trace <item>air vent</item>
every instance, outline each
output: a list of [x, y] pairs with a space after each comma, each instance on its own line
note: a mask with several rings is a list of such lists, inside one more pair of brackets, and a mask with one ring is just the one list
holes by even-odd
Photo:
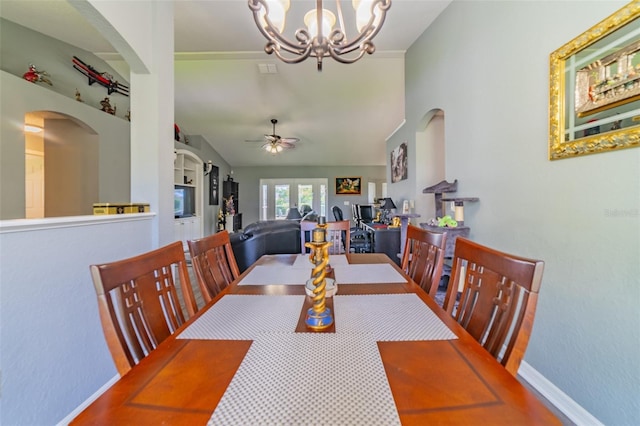
[[269, 64], [258, 64], [260, 74], [277, 74], [277, 69], [276, 64], [272, 63], [267, 63]]

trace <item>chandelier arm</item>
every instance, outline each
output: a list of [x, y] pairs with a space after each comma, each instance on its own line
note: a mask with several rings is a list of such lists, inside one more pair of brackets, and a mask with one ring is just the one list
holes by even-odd
[[[295, 57], [288, 57], [284, 56], [281, 52], [281, 46], [273, 42], [269, 42], [267, 46], [265, 47], [265, 51], [269, 54], [273, 53], [281, 60], [286, 63], [290, 64], [299, 63], [303, 61], [312, 55], [313, 50], [310, 48], [313, 46], [308, 46], [304, 51], [304, 53], [296, 52], [291, 52], [299, 55]], [[290, 52], [286, 47], [284, 50]], [[270, 46], [271, 50], [267, 50]]]
[[358, 54], [354, 57], [345, 57], [341, 55], [344, 53], [337, 53], [332, 49], [331, 48], [328, 52], [330, 57], [331, 57], [335, 60], [341, 63], [348, 64], [354, 63], [363, 57], [365, 53], [370, 53], [365, 50], [360, 50]]
[[[346, 40], [344, 44], [340, 44], [340, 39], [331, 38], [331, 44], [337, 52], [348, 53], [359, 48], [364, 42], [368, 42], [372, 45], [374, 44], [369, 41], [372, 39], [378, 34], [384, 23], [386, 17], [386, 13], [389, 9], [391, 5], [391, 0], [375, 0], [372, 4], [371, 17], [368, 23], [363, 28], [358, 37], [350, 41]], [[377, 16], [372, 12], [378, 4], [380, 8], [379, 22], [377, 26], [373, 25], [373, 24]], [[373, 53], [374, 50], [367, 53]], [[334, 35], [335, 31], [331, 34]]]
[[340, 28], [343, 34], [346, 34], [345, 26], [344, 21], [342, 9], [340, 0], [336, 0], [336, 5], [338, 16]]
[[[306, 30], [302, 29], [296, 32], [296, 39], [300, 42], [296, 45], [281, 35], [276, 29], [269, 17], [269, 8], [265, 0], [248, 0], [248, 4], [253, 13], [254, 20], [259, 30], [268, 41], [265, 50], [268, 55], [272, 53], [269, 46], [276, 46], [297, 55], [306, 55], [305, 58], [308, 57], [307, 51], [312, 41], [310, 36]], [[259, 13], [264, 6], [265, 12], [264, 20], [266, 24], [266, 29], [261, 25]]]

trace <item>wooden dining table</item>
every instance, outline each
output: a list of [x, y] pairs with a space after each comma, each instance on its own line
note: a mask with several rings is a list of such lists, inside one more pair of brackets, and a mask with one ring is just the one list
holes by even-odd
[[[367, 380], [362, 385], [371, 390], [333, 389], [344, 394], [339, 398], [351, 398], [357, 412], [359, 403], [365, 405], [375, 399], [379, 388], [390, 388], [391, 413], [384, 413], [404, 425], [446, 424], [451, 425], [544, 425], [562, 424], [551, 411], [492, 357], [449, 315], [384, 254], [346, 254], [348, 265], [389, 264], [403, 278], [397, 282], [349, 283], [338, 282], [337, 295], [327, 299], [327, 306], [336, 313], [334, 325], [321, 332], [312, 332], [305, 324], [305, 314], [314, 301], [305, 294], [305, 285], [277, 284], [241, 284], [256, 267], [278, 267], [284, 277], [300, 255], [265, 255], [179, 329], [102, 394], [74, 419], [71, 424], [117, 425], [121, 424], [190, 425], [241, 423], [233, 413], [215, 417], [219, 410], [235, 406], [237, 410], [263, 409], [278, 412], [295, 409], [295, 395], [286, 395], [286, 387], [297, 386], [296, 392], [307, 391], [305, 383], [320, 383], [304, 373], [306, 366], [320, 361], [304, 360], [302, 373], [292, 378], [287, 373], [289, 359], [284, 362], [284, 371], [257, 384], [257, 393], [251, 393], [237, 376], [243, 370], [245, 380], [251, 381], [251, 376], [269, 369], [272, 364], [259, 362], [253, 367], [248, 366], [252, 345], [279, 345], [291, 335], [308, 338], [304, 344], [325, 338], [336, 344], [351, 339], [356, 344], [332, 362], [340, 364], [369, 343], [362, 343], [357, 330], [344, 334], [339, 333], [343, 325], [338, 304], [351, 300], [340, 296], [356, 296], [391, 299], [396, 295], [415, 295], [444, 325], [451, 336], [434, 340], [404, 339], [388, 339], [371, 342], [383, 366], [382, 380]], [[299, 296], [303, 300], [295, 328], [289, 333], [275, 333], [260, 339], [185, 338], [183, 333], [189, 331], [223, 300], [254, 302], [261, 299], [236, 297], [241, 296]], [[272, 421], [266, 418], [253, 422], [263, 424], [385, 424], [384, 417], [376, 422], [362, 422], [346, 413], [333, 413], [330, 421], [322, 421], [323, 415], [337, 408], [323, 403], [325, 394], [311, 390], [310, 397], [303, 400], [304, 415], [293, 420]], [[347, 376], [350, 372], [334, 364], [313, 370], [320, 380], [341, 380], [331, 376], [333, 370]], [[385, 327], [378, 312], [372, 312], [370, 318], [374, 331]], [[230, 318], [236, 327], [249, 318]], [[284, 388], [282, 399], [268, 393]], [[281, 316], [295, 315], [295, 311], [283, 309]], [[239, 401], [225, 403], [234, 393]], [[263, 395], [269, 406], [255, 408], [261, 404]], [[278, 356], [292, 356], [290, 350]], [[283, 386], [276, 382], [288, 380]]]

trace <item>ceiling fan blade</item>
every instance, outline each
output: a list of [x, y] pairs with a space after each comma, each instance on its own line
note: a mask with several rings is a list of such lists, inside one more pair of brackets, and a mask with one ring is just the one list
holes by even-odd
[[283, 140], [282, 140], [279, 145], [286, 149], [292, 149], [296, 147], [296, 146], [294, 143]]
[[284, 142], [291, 144], [293, 144], [298, 142], [301, 140], [298, 138], [281, 138], [281, 141]]

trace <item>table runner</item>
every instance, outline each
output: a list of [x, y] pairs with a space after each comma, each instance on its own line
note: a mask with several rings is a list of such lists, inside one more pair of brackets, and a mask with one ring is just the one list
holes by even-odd
[[276, 265], [257, 265], [240, 281], [238, 285], [273, 285], [277, 284], [286, 285], [304, 285], [311, 276], [311, 263], [306, 269], [302, 268], [295, 268], [290, 266]]
[[400, 274], [391, 264], [350, 264], [348, 265], [340, 265], [334, 266], [334, 272], [337, 285], [347, 284], [370, 283], [406, 283], [407, 279]]
[[261, 332], [295, 332], [305, 296], [277, 295], [225, 295], [192, 324], [183, 331], [177, 338], [190, 339], [253, 340]]
[[207, 425], [252, 425], [261, 424], [296, 425], [300, 424], [349, 425], [399, 425], [400, 422], [376, 343], [371, 337], [363, 334], [287, 333], [259, 334], [254, 341]]
[[361, 295], [334, 296], [334, 316], [337, 334], [348, 333], [370, 333], [376, 341], [442, 340], [457, 339], [457, 337], [416, 294]]

